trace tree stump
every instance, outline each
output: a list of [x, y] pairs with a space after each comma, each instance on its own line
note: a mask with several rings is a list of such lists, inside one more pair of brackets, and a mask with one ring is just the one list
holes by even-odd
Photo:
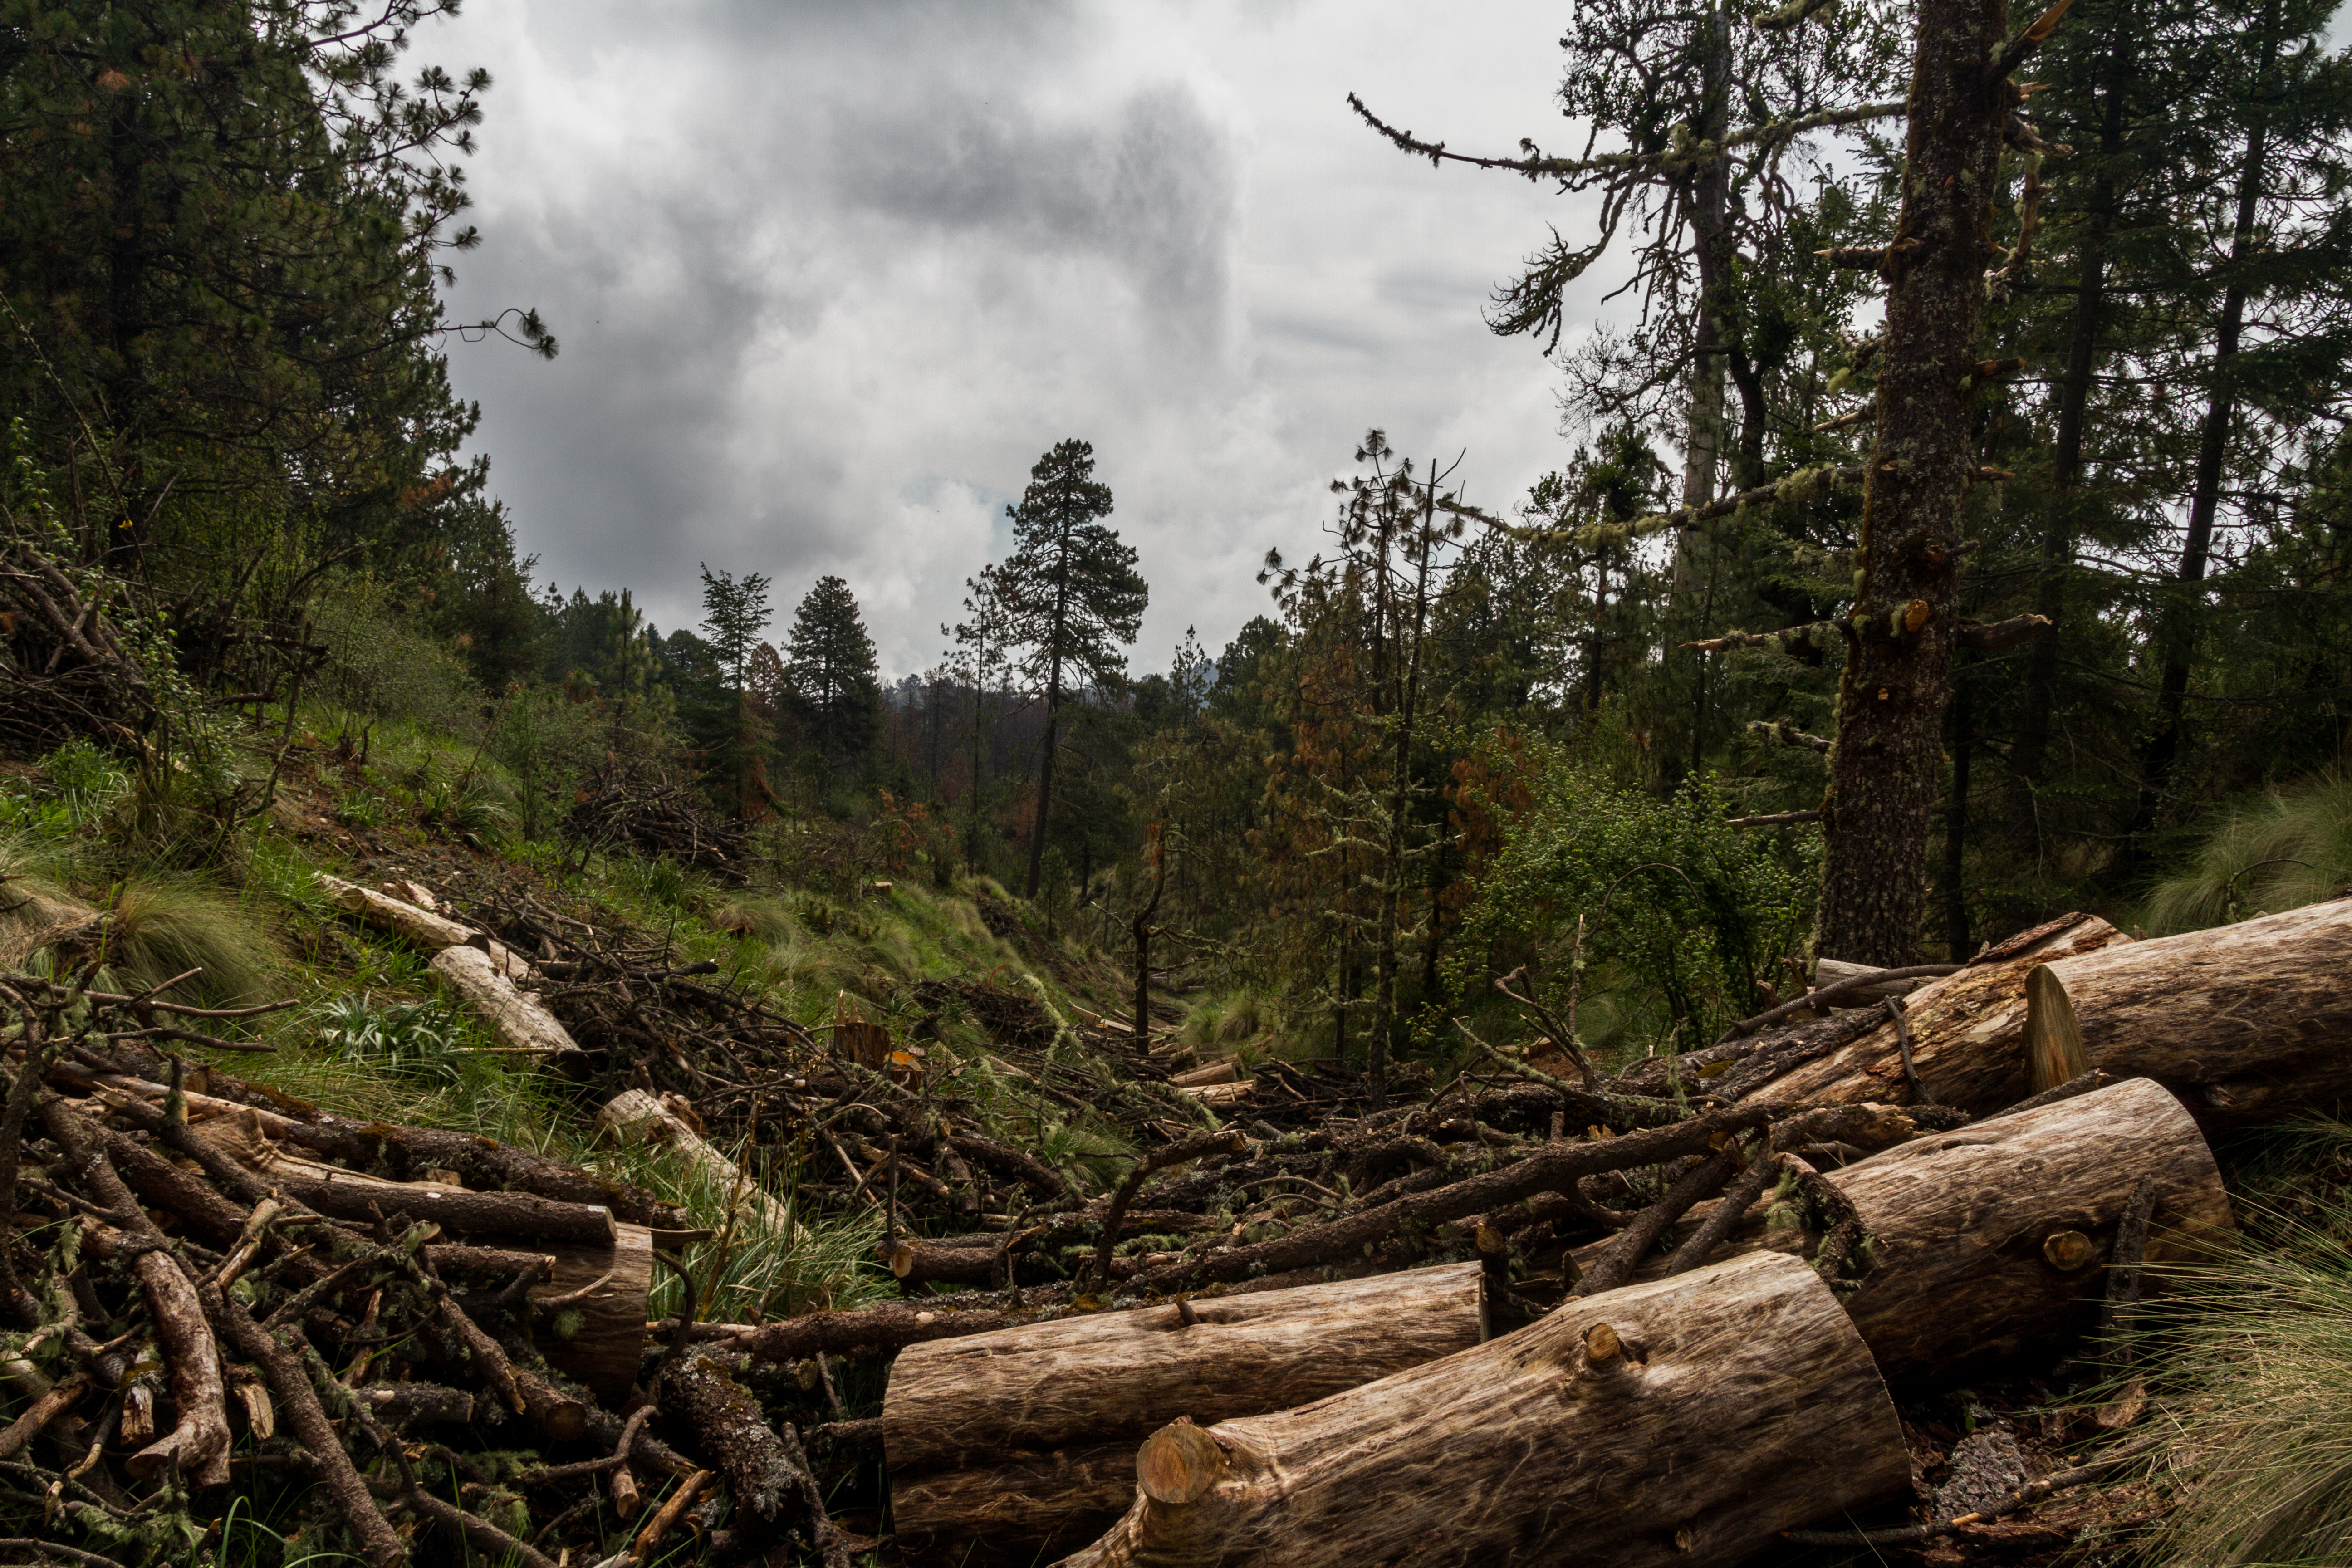
[[1155, 1433], [1138, 1456], [1137, 1488], [1128, 1511], [1102, 1539], [1065, 1560], [1066, 1568], [1215, 1563], [1224, 1568], [1359, 1568], [1573, 1562], [1632, 1568], [1736, 1563], [1790, 1527], [1865, 1504], [1907, 1485], [1910, 1463], [1895, 1413], [1866, 1347], [1829, 1289], [1799, 1260], [1762, 1252], [1568, 1306], [1510, 1335], [1294, 1410]]
[[1108, 1528], [1132, 1498], [1135, 1452], [1149, 1434], [1181, 1415], [1205, 1423], [1303, 1405], [1478, 1344], [1486, 1309], [1481, 1266], [1473, 1262], [1261, 1293], [1183, 1300], [1169, 1306], [1072, 1318], [912, 1346], [900, 1353], [891, 1373], [883, 1412], [895, 1523], [900, 1537], [962, 1541], [982, 1536], [1032, 1561], [1039, 1545], [1057, 1539], [1065, 1549]]

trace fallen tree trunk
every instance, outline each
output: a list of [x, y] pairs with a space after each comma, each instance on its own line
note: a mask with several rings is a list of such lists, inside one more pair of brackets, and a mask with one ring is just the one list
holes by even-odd
[[[1853, 1210], [1865, 1235], [1866, 1272], [1846, 1303], [1849, 1312], [1890, 1381], [1940, 1378], [2082, 1331], [2094, 1319], [2116, 1225], [2142, 1177], [2156, 1183], [2156, 1226], [2148, 1256], [2162, 1260], [2193, 1257], [2235, 1227], [2227, 1194], [2205, 1138], [2181, 1101], [2157, 1083], [2141, 1078], [2044, 1107], [1917, 1139], [1817, 1178]], [[1811, 1257], [1819, 1242], [1796, 1223], [1804, 1194], [1786, 1188], [1750, 1212], [1725, 1245], [1729, 1255], [1769, 1248]], [[1687, 1237], [1705, 1222], [1705, 1211], [1693, 1211], [1678, 1235]], [[1598, 1258], [1607, 1242], [1572, 1252], [1580, 1264]]]
[[[2069, 1076], [2062, 1058], [2035, 1049], [2028, 976], [2044, 963], [2043, 989], [2055, 983], [2079, 1027], [2082, 1067], [2153, 1079], [2177, 1092], [2208, 1128], [2242, 1126], [2307, 1110], [2332, 1111], [2352, 1098], [2352, 998], [2338, 979], [2352, 959], [2352, 898], [2205, 931], [2132, 942], [2093, 916], [2001, 963], [1974, 966], [1923, 988], [1907, 1000], [1907, 1025], [1918, 1081], [1935, 1101], [1981, 1114], [2001, 1108]], [[1778, 1100], [1911, 1102], [1897, 1030], [1891, 1018], [1831, 1055], [1798, 1066], [1756, 1092]]]
[[1138, 1486], [1129, 1510], [1102, 1540], [1066, 1559], [1066, 1568], [1214, 1563], [1228, 1568], [1378, 1568], [1384, 1564], [1591, 1562], [1623, 1568], [1735, 1563], [1780, 1531], [1868, 1502], [1907, 1483], [1910, 1465], [1895, 1410], [1866, 1348], [1827, 1287], [1798, 1260], [1767, 1252], [1569, 1306], [1511, 1335], [1297, 1409], [1200, 1427], [1181, 1423], [1154, 1433], [1137, 1458]]
[[562, 1025], [534, 998], [520, 991], [497, 959], [478, 949], [454, 945], [441, 951], [430, 961], [429, 968], [461, 996], [514, 1053], [543, 1056], [555, 1060], [585, 1056]]
[[[1941, 1374], [2052, 1341], [2088, 1325], [2104, 1288], [2104, 1266], [2119, 1218], [2143, 1176], [2156, 1181], [2158, 1233], [2147, 1256], [2167, 1260], [2194, 1256], [2236, 1227], [2227, 1194], [2207, 1142], [2182, 1102], [2158, 1084], [2140, 1078], [2074, 1099], [1892, 1148], [1825, 1178], [1853, 1204], [1874, 1243], [1871, 1269], [1847, 1307], [1890, 1379]], [[2089, 1248], [2053, 1240], [2070, 1234], [2089, 1239]]]
[[1056, 1537], [1066, 1545], [1091, 1538], [1115, 1521], [1132, 1497], [1133, 1453], [1148, 1435], [1181, 1415], [1202, 1424], [1299, 1405], [1477, 1344], [1483, 1336], [1485, 1304], [1481, 1265], [1469, 1263], [1283, 1290], [1066, 1319], [908, 1348], [893, 1366], [883, 1411], [896, 1528], [901, 1537], [961, 1542], [983, 1536], [1028, 1554]]

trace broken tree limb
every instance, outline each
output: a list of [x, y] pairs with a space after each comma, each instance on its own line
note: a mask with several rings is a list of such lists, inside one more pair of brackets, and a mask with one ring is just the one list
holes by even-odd
[[[1758, 1103], [1709, 1110], [1679, 1122], [1601, 1141], [1549, 1143], [1505, 1166], [1268, 1239], [1188, 1258], [1138, 1275], [1138, 1288], [1173, 1290], [1199, 1279], [1233, 1280], [1357, 1258], [1409, 1226], [1430, 1226], [1486, 1213], [1542, 1193], [1563, 1191], [1580, 1177], [1712, 1152], [1716, 1136], [1736, 1134], [1788, 1113], [1784, 1105]], [[1882, 1106], [1863, 1106], [1864, 1114], [1844, 1126], [1840, 1136], [1863, 1147], [1878, 1147], [1907, 1138], [1915, 1129], [1910, 1118]]]
[[1906, 1484], [1909, 1464], [1895, 1411], [1865, 1346], [1825, 1285], [1796, 1259], [1760, 1254], [1571, 1305], [1514, 1334], [1292, 1411], [1157, 1432], [1138, 1457], [1138, 1488], [1129, 1510], [1104, 1538], [1066, 1560], [1066, 1568], [1211, 1563], [1238, 1568], [1381, 1568], [1387, 1564], [1590, 1562], [1624, 1568], [1735, 1563], [1785, 1529], [1867, 1503]]
[[1300, 1405], [1478, 1344], [1486, 1313], [1481, 1265], [1465, 1263], [1283, 1290], [1181, 1301], [1124, 1312], [1086, 1315], [908, 1348], [894, 1364], [882, 1412], [897, 1528], [902, 1536], [957, 1542], [984, 1535], [1000, 1547], [1082, 1542], [1114, 1521], [1131, 1496], [1134, 1452], [1149, 1434], [1181, 1415], [1204, 1423]]
[[430, 961], [429, 967], [484, 1020], [506, 1045], [520, 1052], [547, 1056], [551, 1061], [585, 1055], [563, 1026], [536, 999], [521, 992], [491, 955], [473, 947], [455, 946], [444, 949]]
[[808, 1474], [805, 1458], [792, 1428], [771, 1426], [758, 1400], [738, 1384], [716, 1355], [705, 1352], [687, 1356], [663, 1375], [656, 1392], [662, 1407], [685, 1418], [727, 1482], [739, 1515], [750, 1519], [764, 1534], [793, 1521], [824, 1554], [828, 1564], [846, 1568], [847, 1556]]

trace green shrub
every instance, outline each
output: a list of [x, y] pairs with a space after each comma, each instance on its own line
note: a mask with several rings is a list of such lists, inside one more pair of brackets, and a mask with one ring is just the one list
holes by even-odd
[[1507, 822], [1503, 847], [1486, 873], [1445, 965], [1452, 994], [1475, 1007], [1492, 1000], [1488, 976], [1528, 963], [1556, 1002], [1565, 992], [1578, 916], [1586, 919], [1584, 994], [1601, 1004], [1578, 1028], [1590, 1040], [1604, 1038], [1603, 1018], [1653, 1042], [1705, 1043], [1731, 1021], [1756, 1012], [1764, 982], [1785, 959], [1800, 952], [1808, 933], [1818, 838], [1747, 833], [1731, 827], [1711, 779], [1695, 779], [1669, 800], [1615, 786], [1557, 752], [1546, 760], [1530, 805]]

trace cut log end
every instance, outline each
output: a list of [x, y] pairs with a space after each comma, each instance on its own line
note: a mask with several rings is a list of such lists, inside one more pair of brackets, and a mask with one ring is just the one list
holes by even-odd
[[2027, 1005], [2026, 1044], [2031, 1087], [2036, 1094], [2067, 1082], [2091, 1070], [2081, 1027], [2063, 979], [2045, 963], [2029, 971], [2026, 982]]
[[1137, 1457], [1138, 1486], [1146, 1496], [1161, 1504], [1181, 1505], [1192, 1504], [1213, 1488], [1224, 1473], [1225, 1453], [1206, 1431], [1182, 1417], [1147, 1438]]

